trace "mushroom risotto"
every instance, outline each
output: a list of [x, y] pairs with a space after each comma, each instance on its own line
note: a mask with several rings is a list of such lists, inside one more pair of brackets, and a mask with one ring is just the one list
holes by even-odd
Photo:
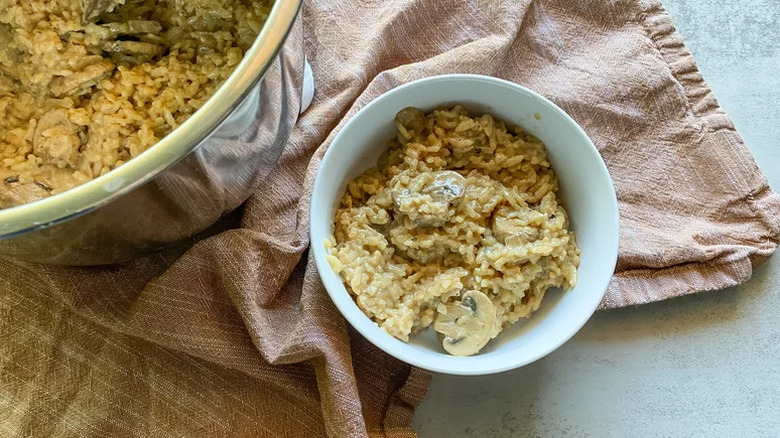
[[526, 132], [487, 115], [473, 117], [461, 106], [437, 109], [427, 115], [415, 108], [406, 108], [396, 115], [397, 136], [375, 166], [349, 183], [334, 218], [333, 236], [326, 243], [329, 263], [342, 280], [362, 311], [390, 335], [407, 342], [412, 334], [432, 325], [447, 352], [454, 355], [474, 355], [509, 325], [537, 310], [548, 287], [572, 288], [576, 283], [579, 252], [564, 209], [557, 200], [557, 178], [548, 164], [544, 143]]
[[146, 150], [184, 121], [200, 107], [235, 68], [261, 28], [270, 9], [270, 0], [0, 0], [0, 208], [10, 207], [50, 196], [107, 173]]

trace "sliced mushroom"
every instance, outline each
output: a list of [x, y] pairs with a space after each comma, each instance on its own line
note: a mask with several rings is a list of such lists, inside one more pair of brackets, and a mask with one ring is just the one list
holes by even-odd
[[[432, 172], [432, 178], [423, 178], [425, 182], [425, 186], [421, 191], [421, 193], [430, 195], [435, 202], [446, 202], [451, 204], [460, 199], [463, 195], [466, 181], [464, 177], [456, 172], [447, 170], [443, 171]], [[421, 175], [416, 178], [422, 178], [425, 175]]]
[[71, 75], [58, 77], [52, 80], [50, 85], [50, 89], [53, 95], [58, 98], [67, 95], [80, 95], [87, 94], [93, 86], [109, 76], [115, 70], [115, 65], [109, 60], [104, 59], [93, 64], [87, 66], [82, 70]]
[[438, 313], [433, 326], [435, 331], [440, 332], [444, 349], [449, 353], [456, 356], [467, 356], [477, 354], [487, 343], [491, 337], [491, 331], [494, 324], [496, 313], [495, 306], [487, 295], [477, 290], [472, 290], [464, 293], [461, 299], [447, 306], [447, 313]]
[[408, 130], [418, 132], [422, 132], [427, 126], [425, 115], [419, 108], [409, 107], [398, 112], [396, 116], [396, 121], [406, 128]]
[[75, 165], [78, 158], [78, 150], [81, 144], [78, 134], [78, 127], [69, 120], [66, 109], [56, 108], [45, 113], [39, 120], [33, 135], [33, 152], [38, 156], [43, 158], [48, 162], [62, 168]]
[[157, 21], [149, 20], [129, 20], [95, 24], [84, 25], [84, 33], [78, 32], [70, 32], [70, 39], [77, 38], [84, 41], [92, 50], [96, 49], [102, 51], [105, 57], [106, 53], [115, 64], [137, 65], [146, 62], [163, 55], [168, 47], [166, 39], [162, 38], [163, 25]]
[[140, 59], [150, 59], [162, 55], [164, 51], [164, 48], [158, 44], [149, 42], [137, 41], [123, 41], [106, 41], [101, 44], [101, 49], [106, 52], [113, 54], [118, 54], [128, 56], [136, 57]]
[[231, 17], [224, 17], [215, 11], [211, 11], [202, 15], [196, 15], [188, 19], [187, 22], [195, 31], [214, 32], [224, 29], [230, 24]]
[[82, 0], [82, 18], [84, 23], [95, 22], [102, 14], [113, 11], [117, 6], [124, 3], [124, 0]]
[[411, 107], [408, 107], [397, 113], [395, 120], [398, 131], [398, 139], [401, 144], [406, 144], [411, 139], [415, 137], [424, 134], [427, 128], [427, 122], [424, 113], [419, 109]]
[[6, 187], [0, 188], [0, 208], [7, 208], [25, 204], [50, 196], [50, 190], [36, 182], [30, 183], [21, 183], [16, 182], [12, 183], [6, 183]]
[[465, 191], [466, 181], [464, 177], [456, 172], [448, 170], [422, 173], [411, 180], [408, 187], [395, 187], [392, 192], [393, 200], [398, 211], [405, 214], [419, 226], [439, 227], [445, 224], [453, 214], [451, 207], [461, 199]]
[[163, 28], [159, 22], [150, 20], [129, 20], [125, 22], [115, 22], [102, 24], [102, 27], [108, 29], [110, 37], [116, 37], [122, 35], [128, 36], [131, 35], [141, 35], [148, 34], [157, 35], [161, 33]]

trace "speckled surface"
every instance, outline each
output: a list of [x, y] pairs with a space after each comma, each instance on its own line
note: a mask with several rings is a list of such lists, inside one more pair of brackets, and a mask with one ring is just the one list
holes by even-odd
[[[775, 256], [755, 271], [753, 280], [739, 287], [691, 296], [644, 306], [597, 313], [575, 338], [545, 359], [522, 369], [494, 376], [475, 378], [435, 376], [429, 393], [413, 421], [420, 437], [732, 437], [780, 437], [780, 255]], [[723, 108], [728, 112], [775, 189], [780, 189], [780, 38], [780, 0], [665, 0], [665, 4]]]

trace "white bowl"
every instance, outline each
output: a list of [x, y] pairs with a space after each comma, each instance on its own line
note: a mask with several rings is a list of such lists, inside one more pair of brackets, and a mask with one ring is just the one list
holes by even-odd
[[[589, 319], [603, 298], [614, 270], [618, 252], [619, 232], [619, 214], [615, 191], [607, 169], [596, 148], [583, 131], [565, 112], [543, 97], [519, 85], [492, 77], [469, 75], [444, 75], [419, 80], [395, 88], [366, 105], [347, 123], [335, 138], [324, 156], [314, 184], [310, 217], [311, 245], [319, 273], [332, 300], [348, 321], [368, 340], [389, 354], [407, 363], [435, 372], [464, 375], [484, 375], [508, 370], [528, 364], [550, 353], [571, 338]], [[328, 264], [323, 243], [331, 233], [333, 216], [348, 182], [373, 166], [395, 133], [394, 118], [397, 112], [407, 107], [417, 107], [426, 111], [445, 104], [463, 103], [474, 114], [488, 113], [509, 123], [517, 124], [546, 143], [550, 162], [560, 181], [560, 195], [567, 210], [581, 253], [578, 284], [570, 291], [549, 290], [539, 310], [505, 330], [476, 356], [458, 357], [447, 355], [431, 329], [413, 337], [406, 344], [383, 331], [360, 310], [338, 276]]]

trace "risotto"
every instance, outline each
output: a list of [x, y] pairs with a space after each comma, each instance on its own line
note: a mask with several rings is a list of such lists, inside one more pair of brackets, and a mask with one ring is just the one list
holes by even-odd
[[506, 327], [537, 310], [547, 290], [552, 287], [571, 288], [576, 284], [579, 252], [565, 212], [556, 195], [558, 188], [556, 176], [548, 163], [544, 143], [526, 132], [487, 115], [473, 117], [461, 106], [438, 109], [428, 114], [414, 108], [403, 109], [396, 117], [397, 135], [374, 167], [349, 183], [335, 216], [333, 234], [326, 243], [329, 264], [340, 277], [362, 311], [388, 333], [406, 342], [411, 335], [433, 325], [446, 351], [454, 355], [474, 355]]
[[0, 0], [0, 182], [0, 208], [10, 207], [50, 196], [107, 173], [148, 149], [199, 109], [237, 65], [261, 28], [270, 10], [270, 0]]

